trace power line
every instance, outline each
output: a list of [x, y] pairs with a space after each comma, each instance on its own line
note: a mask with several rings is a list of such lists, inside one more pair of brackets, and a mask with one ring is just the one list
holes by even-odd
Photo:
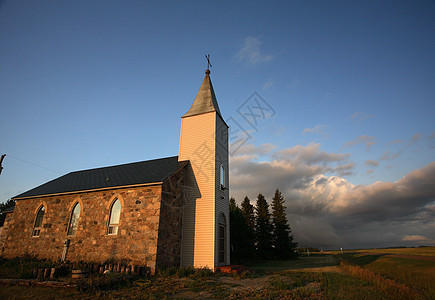
[[8, 158], [11, 158], [22, 162], [27, 163], [40, 168], [45, 169], [58, 174], [62, 174], [61, 172], [45, 167], [38, 164], [27, 161], [10, 155], [8, 153]]

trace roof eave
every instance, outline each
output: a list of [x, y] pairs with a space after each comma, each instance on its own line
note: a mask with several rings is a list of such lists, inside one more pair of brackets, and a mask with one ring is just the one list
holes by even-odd
[[158, 181], [160, 182], [145, 183], [141, 184], [129, 185], [121, 186], [107, 187], [94, 189], [65, 192], [49, 194], [31, 196], [16, 198], [10, 198], [13, 200], [22, 200], [38, 198], [43, 198], [53, 196], [61, 196], [75, 194], [91, 192], [96, 192], [100, 191], [117, 189], [130, 188], [140, 187], [147, 186], [160, 185], [164, 182], [162, 181]]

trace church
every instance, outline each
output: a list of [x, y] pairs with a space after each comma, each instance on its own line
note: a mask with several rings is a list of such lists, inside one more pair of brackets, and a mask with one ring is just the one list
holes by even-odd
[[181, 130], [178, 156], [72, 172], [13, 197], [16, 202], [13, 212], [7, 215], [2, 235], [3, 244], [1, 256], [10, 258], [28, 254], [41, 258], [79, 262], [102, 263], [108, 261], [148, 266], [153, 274], [159, 268], [186, 266], [213, 268], [230, 264], [229, 195], [228, 128], [221, 114], [210, 78], [210, 70], [207, 69], [204, 79], [190, 109], [181, 118]]

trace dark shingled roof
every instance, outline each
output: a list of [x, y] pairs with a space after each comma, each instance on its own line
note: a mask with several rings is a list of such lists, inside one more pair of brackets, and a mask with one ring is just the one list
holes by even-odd
[[55, 194], [76, 192], [124, 186], [161, 182], [180, 168], [186, 164], [186, 162], [178, 162], [178, 156], [158, 159], [94, 169], [72, 172], [67, 174], [14, 197], [13, 199], [25, 198], [39, 196]]

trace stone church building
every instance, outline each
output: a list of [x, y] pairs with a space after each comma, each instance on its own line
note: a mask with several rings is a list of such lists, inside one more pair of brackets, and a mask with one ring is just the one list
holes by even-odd
[[178, 156], [74, 172], [67, 174], [14, 197], [16, 205], [12, 213], [8, 213], [1, 237], [3, 244], [1, 256], [9, 258], [28, 254], [47, 259], [103, 263], [108, 260], [146, 266], [153, 272], [158, 268], [173, 266], [215, 267], [230, 264], [228, 188], [228, 127], [221, 114], [210, 78], [210, 71], [208, 70], [190, 109], [181, 118], [181, 132]]

